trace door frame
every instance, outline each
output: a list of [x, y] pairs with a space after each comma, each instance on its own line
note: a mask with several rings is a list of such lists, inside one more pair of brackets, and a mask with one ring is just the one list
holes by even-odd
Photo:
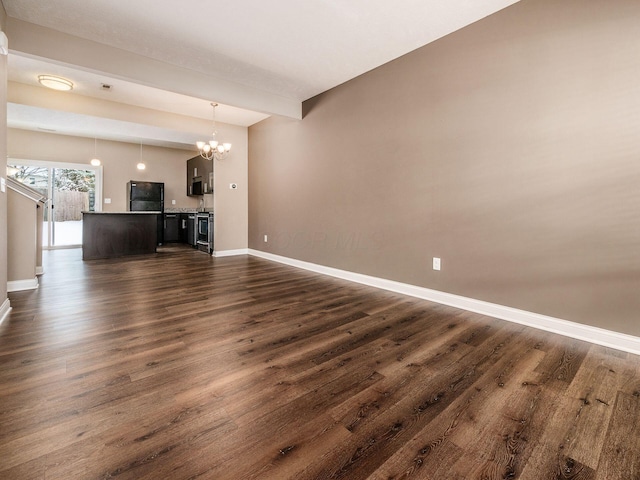
[[[49, 169], [48, 196], [51, 199], [53, 185], [51, 179], [51, 169], [71, 169], [93, 171], [95, 175], [95, 200], [94, 204], [96, 213], [102, 211], [103, 173], [103, 165], [95, 166], [88, 164], [82, 164], [66, 162], [39, 160], [21, 159], [9, 157], [6, 164], [14, 164]], [[55, 246], [50, 245], [52, 236], [53, 219], [51, 202], [47, 202], [48, 220], [43, 227], [48, 229], [48, 241], [49, 245], [43, 245], [44, 250], [53, 249], [76, 248], [82, 245]]]

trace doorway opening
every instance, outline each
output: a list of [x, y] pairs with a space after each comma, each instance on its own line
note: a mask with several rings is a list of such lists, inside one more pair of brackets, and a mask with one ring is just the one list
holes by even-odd
[[42, 245], [44, 249], [67, 248], [73, 248], [82, 246], [82, 211], [101, 211], [102, 167], [93, 167], [92, 165], [7, 159], [7, 176], [12, 178], [34, 189], [47, 196], [49, 200], [45, 207]]

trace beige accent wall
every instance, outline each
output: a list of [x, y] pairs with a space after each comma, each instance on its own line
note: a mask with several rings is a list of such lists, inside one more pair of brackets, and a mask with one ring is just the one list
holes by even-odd
[[8, 239], [7, 243], [8, 263], [7, 276], [8, 282], [27, 281], [32, 281], [36, 278], [37, 254], [37, 223], [38, 219], [36, 202], [10, 189], [8, 195], [8, 221], [7, 225]]
[[[248, 167], [247, 163], [248, 149], [248, 130], [244, 129], [244, 136], [238, 135], [221, 137], [232, 142], [232, 149], [226, 160], [214, 161], [214, 176], [215, 180], [214, 191], [214, 246], [216, 252], [243, 249], [248, 248]], [[231, 182], [237, 184], [237, 189], [230, 189]], [[208, 202], [211, 196], [205, 196]]]
[[[7, 299], [7, 236], [6, 232], [7, 218], [7, 192], [0, 192], [0, 312]], [[7, 86], [7, 57], [0, 55], [0, 178], [6, 178], [6, 108], [7, 100], [6, 96]], [[0, 1], [0, 30], [5, 31], [6, 27], [6, 14], [2, 4]]]
[[[302, 122], [273, 117], [249, 128], [249, 247], [301, 260], [412, 284], [638, 336], [640, 332], [640, 56], [638, 45], [640, 3], [635, 0], [525, 0], [308, 101]], [[432, 271], [432, 257], [442, 258], [442, 271]]]

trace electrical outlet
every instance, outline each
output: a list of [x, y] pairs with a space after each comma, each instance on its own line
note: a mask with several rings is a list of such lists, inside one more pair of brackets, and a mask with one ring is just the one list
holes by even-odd
[[105, 198], [104, 201], [105, 204], [111, 204], [111, 198]]
[[172, 205], [176, 205], [176, 200], [173, 199], [171, 202]]
[[264, 238], [264, 242], [267, 243], [268, 241], [268, 237], [265, 233]]
[[438, 257], [433, 257], [433, 270], [440, 271], [441, 269], [441, 259]]

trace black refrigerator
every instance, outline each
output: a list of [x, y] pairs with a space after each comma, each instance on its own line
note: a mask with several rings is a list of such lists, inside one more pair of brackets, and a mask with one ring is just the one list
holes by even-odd
[[164, 205], [164, 183], [156, 182], [144, 182], [131, 180], [127, 184], [127, 207], [129, 211], [154, 211], [159, 212], [158, 218], [157, 244], [163, 245], [163, 237], [164, 225], [163, 221]]

